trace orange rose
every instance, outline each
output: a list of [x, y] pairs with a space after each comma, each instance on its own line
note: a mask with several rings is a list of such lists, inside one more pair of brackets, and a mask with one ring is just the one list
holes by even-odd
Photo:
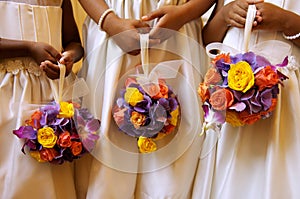
[[161, 93], [164, 98], [168, 98], [168, 93], [169, 91], [168, 86], [167, 86], [165, 81], [163, 80], [159, 80], [160, 93]]
[[31, 116], [30, 120], [27, 120], [26, 123], [27, 124], [33, 127], [34, 128], [39, 129], [41, 126], [39, 120], [41, 119], [42, 113], [41, 111], [35, 111]]
[[142, 86], [147, 90], [149, 95], [154, 99], [158, 99], [163, 97], [160, 91], [160, 89], [159, 85], [157, 85], [153, 83], [148, 83], [150, 84], [144, 85]]
[[229, 53], [225, 54], [220, 54], [215, 57], [212, 62], [214, 64], [219, 60], [223, 59], [225, 63], [230, 63], [231, 61]]
[[219, 110], [220, 111], [225, 110], [233, 104], [234, 98], [234, 97], [231, 91], [227, 90], [229, 89], [221, 88], [223, 89], [219, 89], [213, 93], [212, 93], [210, 98], [209, 101], [212, 106], [215, 110]]
[[[155, 85], [154, 84], [152, 90], [155, 91], [156, 91], [157, 94], [151, 97], [154, 99], [167, 98], [168, 98], [168, 91], [169, 91], [168, 87], [165, 82], [164, 80], [159, 80], [159, 87], [158, 87]], [[158, 91], [154, 90], [156, 89], [159, 88], [159, 91]]]
[[208, 88], [208, 86], [203, 83], [200, 83], [197, 92], [198, 90], [198, 95], [199, 95], [202, 101], [203, 102], [207, 100], [208, 98], [209, 100], [210, 94]]
[[136, 129], [139, 129], [140, 127], [140, 126], [144, 125], [146, 120], [146, 116], [135, 111], [133, 111], [131, 115], [131, 116], [130, 120], [132, 124], [133, 124]]
[[217, 70], [216, 68], [212, 67], [210, 68], [209, 69], [205, 75], [204, 79], [204, 83], [208, 85], [211, 84], [215, 85], [219, 83], [220, 81], [221, 83], [222, 78], [220, 74]]
[[259, 120], [260, 118], [261, 120], [261, 115], [259, 114], [250, 114], [246, 111], [242, 111], [244, 112], [239, 113], [239, 116], [242, 121], [246, 124], [252, 124]]
[[40, 156], [41, 160], [46, 161], [52, 161], [55, 157], [59, 155], [57, 151], [55, 149], [51, 148], [43, 148], [40, 152]]
[[82, 150], [82, 144], [83, 143], [79, 142], [74, 141], [73, 143], [72, 141], [71, 150], [73, 155], [76, 156], [80, 154]]
[[255, 76], [255, 84], [259, 87], [259, 91], [260, 91], [267, 87], [270, 88], [275, 85], [278, 84], [279, 80], [279, 78], [277, 74], [270, 66], [266, 66], [265, 68], [260, 70]]
[[170, 124], [170, 125], [165, 126], [163, 129], [163, 133], [167, 134], [167, 135], [173, 132], [175, 128], [175, 126], [174, 126]]
[[130, 84], [135, 83], [136, 84], [137, 83], [135, 79], [133, 78], [127, 78], [125, 82], [125, 87], [128, 87]]
[[58, 139], [57, 144], [62, 147], [70, 147], [72, 143], [71, 140], [70, 133], [67, 131], [63, 132], [62, 134], [60, 134]]

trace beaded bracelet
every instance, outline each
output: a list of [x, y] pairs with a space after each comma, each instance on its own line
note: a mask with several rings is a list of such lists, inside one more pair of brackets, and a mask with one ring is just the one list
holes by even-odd
[[115, 11], [111, 8], [110, 8], [106, 10], [105, 10], [100, 17], [98, 22], [98, 26], [99, 30], [102, 30], [102, 26], [104, 19], [110, 12], [114, 12]]
[[300, 32], [297, 34], [292, 36], [288, 36], [283, 33], [282, 34], [284, 38], [288, 40], [292, 40], [296, 39], [300, 37]]

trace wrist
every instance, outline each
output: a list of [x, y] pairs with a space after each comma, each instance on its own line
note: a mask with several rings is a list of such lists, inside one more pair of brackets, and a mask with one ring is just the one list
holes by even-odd
[[106, 23], [107, 25], [107, 20], [109, 19], [111, 15], [115, 15], [114, 10], [110, 8], [108, 9], [106, 9], [101, 15], [98, 22], [98, 26], [99, 30], [101, 30], [105, 31], [104, 27], [105, 25]]
[[284, 38], [288, 40], [292, 40], [300, 38], [300, 31], [298, 27], [299, 26], [294, 23], [296, 22], [297, 24], [297, 18], [298, 16], [294, 13], [287, 11], [286, 12], [283, 16], [284, 16], [284, 21], [283, 25], [282, 30], [281, 29]]
[[121, 18], [120, 18], [116, 15], [113, 13], [111, 13], [111, 14], [107, 16], [104, 23], [103, 22], [102, 30], [106, 32], [109, 36], [113, 36], [113, 35], [117, 34], [121, 26], [119, 25], [123, 22], [121, 22]]

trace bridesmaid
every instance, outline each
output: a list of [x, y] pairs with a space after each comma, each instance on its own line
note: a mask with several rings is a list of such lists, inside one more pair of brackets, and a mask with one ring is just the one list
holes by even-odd
[[[191, 197], [192, 186], [203, 139], [199, 135], [201, 128], [198, 98], [195, 94], [195, 89], [201, 80], [200, 73], [206, 70], [200, 65], [207, 60], [201, 46], [202, 42], [201, 36], [202, 22], [200, 18], [212, 5], [214, 1], [204, 0], [180, 0], [176, 1], [160, 0], [143, 0], [139, 1], [125, 0], [113, 0], [79, 1], [89, 15], [84, 25], [84, 44], [86, 51], [84, 66], [80, 73], [81, 77], [85, 77], [92, 94], [84, 99], [90, 109], [95, 111], [94, 115], [101, 118], [101, 130], [102, 138], [99, 144], [103, 150], [102, 154], [95, 151], [92, 158], [76, 162], [76, 173], [78, 177], [78, 187], [80, 198], [108, 198], [113, 199], [126, 198], [166, 198], [179, 199]], [[185, 100], [181, 102], [182, 108], [182, 118], [180, 126], [184, 129], [179, 131], [177, 135], [186, 135], [172, 150], [162, 156], [161, 150], [145, 155], [138, 155], [130, 145], [130, 140], [121, 135], [112, 118], [111, 107], [118, 83], [121, 79], [137, 65], [141, 63], [139, 35], [141, 32], [150, 34], [150, 45], [158, 51], [150, 50], [150, 60], [156, 63], [180, 58], [194, 65], [192, 66], [186, 65], [181, 68], [180, 73], [182, 79], [176, 79], [173, 86], [179, 94]], [[127, 147], [133, 150], [126, 153]], [[145, 165], [145, 159], [150, 160]], [[174, 33], [169, 37], [168, 33]], [[119, 147], [126, 150], [118, 150]], [[185, 139], [187, 143], [182, 143]]]
[[[299, 91], [300, 35], [300, 4], [295, 0], [265, 0], [264, 2], [239, 0], [235, 1], [224, 0], [226, 1], [218, 1], [218, 6], [203, 30], [203, 40], [206, 45], [217, 40], [240, 51], [243, 44], [243, 31], [248, 5], [255, 3], [257, 15], [250, 40], [250, 47], [263, 41], [276, 40], [283, 42], [291, 46], [291, 55], [295, 58], [290, 60], [290, 67], [282, 68], [282, 72], [289, 77], [280, 88], [276, 109], [271, 117], [264, 120], [260, 120], [253, 124], [240, 127], [233, 127], [228, 124], [223, 125], [217, 145], [209, 155], [201, 159], [197, 177], [194, 187], [194, 198], [223, 198], [227, 199], [244, 198], [262, 198], [266, 199], [283, 198], [298, 198], [300, 194], [298, 186], [300, 182], [300, 155], [300, 140], [299, 131], [300, 109], [299, 104], [300, 96]], [[282, 54], [281, 61], [288, 54]], [[280, 47], [275, 50], [280, 51]]]

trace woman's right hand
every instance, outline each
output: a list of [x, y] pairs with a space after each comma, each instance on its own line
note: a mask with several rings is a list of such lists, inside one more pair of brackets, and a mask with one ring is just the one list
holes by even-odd
[[[248, 7], [250, 4], [254, 4], [259, 3], [264, 1], [262, 0], [236, 0], [229, 3], [223, 7], [222, 12], [224, 22], [227, 26], [231, 26], [239, 28], [244, 28], [246, 20], [247, 13]], [[256, 18], [260, 20], [260, 14], [258, 11]], [[256, 22], [255, 20], [253, 25], [256, 26], [257, 24], [257, 20]]]
[[[103, 23], [102, 29], [110, 36], [111, 36], [119, 47], [125, 52], [132, 55], [138, 55], [140, 52], [140, 33], [147, 33], [150, 31], [150, 27], [147, 23], [140, 20], [132, 19], [126, 19], [120, 18], [111, 12], [109, 15], [107, 15]], [[157, 40], [152, 40], [151, 39], [150, 44], [159, 43], [159, 41]]]

